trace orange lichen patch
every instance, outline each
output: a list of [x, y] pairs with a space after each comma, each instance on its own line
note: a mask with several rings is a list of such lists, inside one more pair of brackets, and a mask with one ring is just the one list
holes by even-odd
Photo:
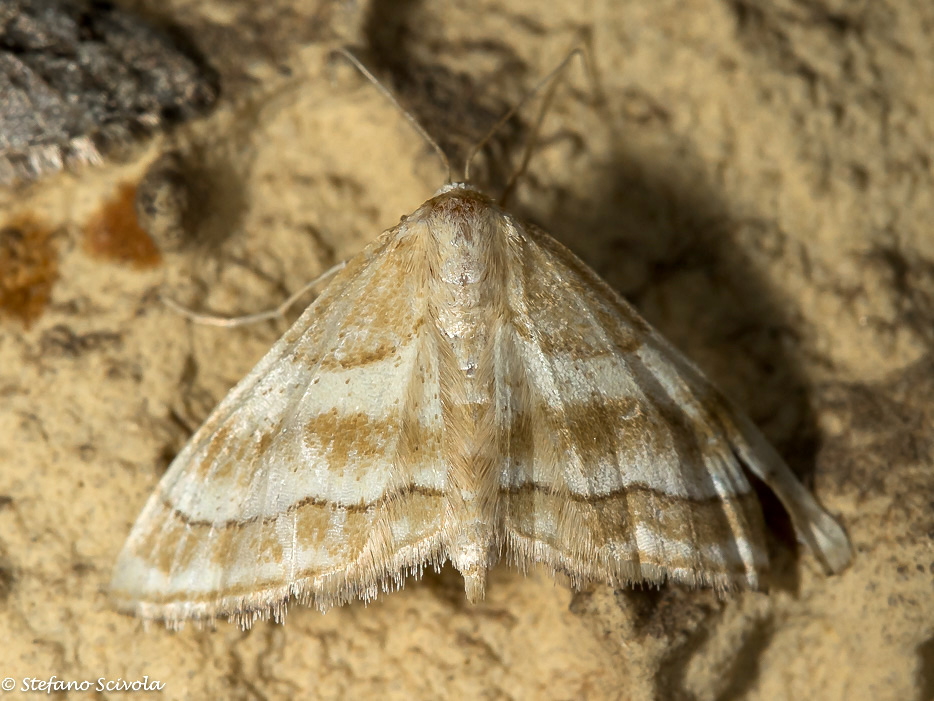
[[115, 195], [103, 204], [99, 211], [91, 217], [85, 228], [85, 249], [92, 255], [98, 258], [120, 262], [130, 263], [138, 268], [154, 267], [161, 262], [161, 254], [150, 236], [139, 226], [134, 206], [136, 187], [125, 182], [118, 187]]
[[58, 256], [53, 237], [54, 230], [27, 215], [9, 222], [0, 227], [0, 313], [17, 318], [23, 322], [27, 327], [41, 315], [51, 295], [52, 288], [58, 276]]

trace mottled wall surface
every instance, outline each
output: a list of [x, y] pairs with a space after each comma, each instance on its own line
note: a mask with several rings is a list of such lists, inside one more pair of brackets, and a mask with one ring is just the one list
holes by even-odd
[[[0, 678], [160, 679], [163, 698], [518, 698], [927, 700], [934, 697], [934, 260], [934, 90], [934, 9], [926, 0], [710, 2], [275, 2], [174, 0], [125, 4], [180, 26], [219, 73], [221, 97], [213, 114], [132, 148], [120, 159], [0, 192], [0, 233], [0, 275]], [[113, 561], [142, 504], [189, 433], [282, 331], [274, 324], [228, 330], [192, 325], [157, 301], [162, 291], [195, 308], [235, 314], [271, 308], [316, 274], [348, 256], [430, 196], [446, 174], [401, 115], [344, 63], [328, 59], [332, 47], [353, 43], [457, 160], [500, 114], [583, 37], [593, 57], [592, 75], [576, 65], [558, 91], [511, 206], [576, 251], [744, 407], [852, 536], [857, 560], [841, 577], [825, 578], [814, 558], [797, 547], [778, 502], [763, 494], [774, 570], [770, 593], [745, 593], [720, 602], [711, 592], [593, 590], [573, 595], [539, 572], [525, 577], [502, 566], [493, 573], [486, 603], [468, 607], [458, 573], [446, 569], [368, 606], [356, 604], [325, 614], [293, 607], [286, 624], [171, 633], [111, 612], [106, 590]], [[153, 234], [172, 232], [155, 266], [103, 252], [95, 223], [109, 216], [108, 241], [139, 235], [124, 208], [150, 164], [171, 149], [176, 173], [165, 186], [192, 188], [188, 196], [154, 196], [152, 202], [183, 202], [185, 212], [157, 208]], [[475, 166], [478, 179], [494, 192], [507, 178], [537, 120], [534, 105], [509, 123]], [[152, 175], [143, 191], [160, 193]]]

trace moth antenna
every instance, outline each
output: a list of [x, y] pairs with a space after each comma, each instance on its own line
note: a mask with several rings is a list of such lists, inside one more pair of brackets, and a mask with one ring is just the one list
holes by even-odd
[[356, 69], [375, 86], [380, 93], [385, 96], [408, 121], [420, 135], [434, 150], [442, 161], [447, 172], [447, 184], [452, 183], [452, 169], [449, 159], [439, 145], [428, 133], [412, 113], [405, 109], [389, 89], [363, 64], [361, 60], [346, 47], [341, 47], [333, 52], [341, 55], [353, 64]]
[[516, 103], [506, 112], [480, 140], [471, 147], [467, 154], [464, 172], [464, 180], [470, 182], [470, 167], [473, 160], [479, 152], [492, 138], [507, 121], [511, 118], [533, 97], [546, 85], [552, 84], [552, 88], [547, 95], [542, 107], [532, 136], [527, 144], [518, 171], [511, 176], [507, 186], [507, 191], [513, 187], [514, 182], [525, 168], [529, 160], [539, 129], [551, 100], [554, 90], [555, 80], [576, 56], [580, 55], [588, 66], [590, 62], [583, 47], [579, 46], [569, 52], [559, 64], [541, 79]]

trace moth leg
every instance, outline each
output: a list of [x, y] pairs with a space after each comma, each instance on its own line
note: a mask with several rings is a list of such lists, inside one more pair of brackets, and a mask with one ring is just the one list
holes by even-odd
[[230, 328], [276, 319], [282, 319], [287, 311], [311, 289], [328, 280], [345, 267], [347, 261], [342, 261], [309, 282], [274, 309], [248, 315], [236, 316], [215, 315], [196, 312], [166, 296], [160, 296], [160, 300], [170, 309], [195, 323]]

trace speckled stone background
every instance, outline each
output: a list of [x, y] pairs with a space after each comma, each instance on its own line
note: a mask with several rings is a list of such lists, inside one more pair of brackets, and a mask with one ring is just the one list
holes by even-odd
[[[399, 698], [927, 701], [934, 696], [934, 138], [934, 8], [928, 0], [691, 0], [686, 2], [485, 0], [478, 2], [150, 0], [124, 4], [181, 26], [219, 73], [222, 96], [213, 114], [132, 148], [123, 159], [0, 194], [0, 491], [0, 678], [157, 679], [166, 685], [154, 698]], [[159, 290], [197, 308], [232, 314], [266, 309], [412, 211], [445, 181], [442, 167], [402, 117], [345, 63], [328, 59], [331, 48], [352, 43], [453, 154], [461, 154], [500, 113], [581, 40], [590, 48], [593, 71], [574, 66], [555, 96], [528, 171], [514, 195], [513, 209], [552, 232], [598, 270], [747, 411], [852, 535], [857, 560], [843, 575], [826, 579], [813, 558], [797, 547], [778, 502], [763, 492], [774, 572], [770, 593], [745, 593], [720, 602], [711, 592], [593, 590], [573, 595], [538, 572], [526, 578], [502, 566], [493, 573], [486, 603], [467, 606], [459, 576], [449, 568], [370, 604], [320, 613], [295, 606], [285, 626], [261, 624], [246, 634], [223, 622], [215, 632], [150, 630], [110, 610], [106, 590], [113, 561], [143, 502], [188, 434], [283, 330], [276, 323], [231, 330], [192, 325], [157, 301]], [[133, 224], [132, 191], [153, 161], [173, 149], [192, 192], [186, 244], [157, 251]], [[533, 106], [507, 125], [477, 166], [478, 180], [495, 192], [515, 163], [537, 117]]]

